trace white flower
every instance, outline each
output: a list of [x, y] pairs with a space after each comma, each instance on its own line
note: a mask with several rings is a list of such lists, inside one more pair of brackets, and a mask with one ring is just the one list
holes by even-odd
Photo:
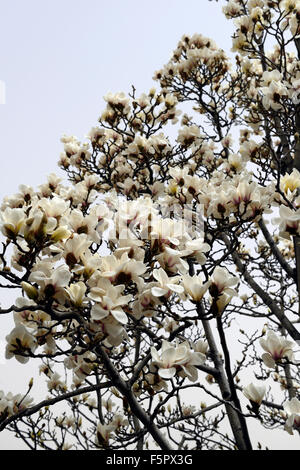
[[193, 350], [194, 348], [195, 352], [199, 352], [205, 355], [207, 354], [209, 348], [209, 344], [205, 341], [201, 339], [200, 338], [193, 346]]
[[185, 292], [186, 293], [191, 297], [193, 301], [197, 302], [201, 301], [201, 300], [211, 284], [211, 280], [210, 280], [203, 284], [203, 282], [200, 276], [194, 275], [195, 276], [184, 275], [186, 276], [182, 276], [183, 284]]
[[67, 266], [63, 265], [56, 268], [52, 269], [47, 265], [50, 263], [41, 263], [39, 267], [42, 270], [33, 271], [29, 277], [29, 281], [37, 283], [40, 287], [40, 295], [46, 298], [55, 298], [58, 302], [63, 303], [65, 299], [66, 295], [64, 288], [68, 286], [71, 278], [71, 274]]
[[299, 429], [300, 427], [300, 404], [299, 400], [295, 397], [292, 398], [292, 399], [288, 401], [283, 404], [284, 411], [288, 414], [288, 418], [285, 424], [285, 429], [289, 434], [293, 435], [293, 429]]
[[100, 238], [98, 233], [95, 229], [98, 224], [98, 218], [96, 215], [92, 215], [84, 216], [82, 212], [75, 208], [71, 213], [63, 222], [64, 224], [68, 224], [72, 230], [78, 234], [87, 234], [91, 240], [96, 243], [99, 243]]
[[114, 286], [106, 279], [99, 280], [98, 287], [93, 287], [88, 295], [88, 297], [97, 302], [93, 306], [91, 312], [91, 319], [98, 321], [102, 321], [111, 314], [120, 324], [126, 324], [128, 320], [127, 316], [121, 307], [128, 304], [132, 297], [131, 295], [122, 296], [121, 294], [126, 286], [122, 285]]
[[108, 424], [104, 424], [98, 423], [96, 433], [96, 439], [95, 441], [96, 445], [107, 445], [110, 437], [111, 433], [114, 432], [117, 427], [118, 426], [114, 423], [112, 422]]
[[34, 399], [29, 396], [25, 396], [21, 394], [14, 395], [10, 392], [5, 395], [3, 391], [0, 390], [0, 417], [2, 413], [3, 414], [8, 417], [12, 416], [14, 414], [27, 408], [31, 405]]
[[1, 213], [1, 223], [0, 225], [3, 235], [9, 238], [13, 238], [18, 235], [21, 229], [24, 225], [26, 217], [23, 209], [19, 208], [11, 208], [7, 207], [4, 212]]
[[56, 372], [52, 373], [54, 374], [51, 374], [50, 378], [47, 382], [47, 386], [49, 391], [56, 390], [60, 390], [65, 391], [67, 387], [66, 386], [65, 382], [61, 380], [60, 376], [61, 375]]
[[211, 278], [211, 284], [209, 288], [209, 291], [212, 297], [213, 301], [212, 307], [213, 313], [221, 314], [225, 308], [231, 300], [234, 295], [237, 295], [237, 291], [230, 287], [237, 284], [238, 280], [235, 276], [231, 276], [229, 272], [224, 268], [217, 266], [215, 269]]
[[111, 106], [114, 107], [114, 106], [124, 111], [125, 113], [129, 108], [130, 99], [126, 96], [124, 92], [120, 92], [116, 93], [109, 92], [104, 96], [104, 100]]
[[71, 302], [74, 306], [79, 307], [83, 304], [84, 300], [85, 294], [87, 287], [82, 281], [79, 281], [78, 283], [72, 284], [68, 287], [68, 286], [64, 289], [66, 290]]
[[64, 250], [63, 254], [67, 264], [72, 269], [80, 260], [87, 251], [89, 246], [90, 246], [92, 241], [88, 239], [87, 235], [84, 233], [79, 234], [75, 233], [72, 238], [68, 239], [64, 246]]
[[181, 143], [183, 146], [188, 147], [198, 139], [200, 138], [200, 131], [199, 126], [195, 125], [190, 125], [192, 126], [184, 126], [180, 129], [179, 130], [178, 135], [177, 142]]
[[298, 170], [297, 169], [293, 169], [292, 173], [287, 173], [283, 176], [281, 177], [280, 182], [280, 189], [286, 193], [286, 195], [289, 191], [293, 193], [299, 186], [300, 188], [300, 174]]
[[267, 367], [271, 368], [275, 367], [277, 361], [279, 361], [283, 358], [287, 358], [289, 360], [293, 360], [293, 349], [294, 343], [282, 337], [277, 336], [273, 330], [269, 330], [267, 334], [267, 338], [261, 338], [260, 343], [261, 347], [267, 352], [262, 355], [263, 361]]
[[116, 414], [113, 416], [112, 423], [112, 424], [116, 426], [116, 428], [119, 428], [123, 426], [127, 426], [128, 424], [128, 419], [123, 416], [120, 414]]
[[120, 258], [117, 258], [113, 255], [106, 256], [101, 258], [101, 276], [108, 278], [112, 282], [124, 284], [132, 280], [138, 280], [141, 275], [145, 273], [146, 269], [147, 269], [143, 262], [132, 259], [128, 257], [128, 253], [124, 252]]
[[175, 346], [163, 339], [161, 350], [159, 353], [153, 346], [151, 350], [153, 364], [157, 366], [159, 376], [163, 379], [170, 379], [175, 376], [177, 370], [182, 375], [189, 378], [193, 382], [197, 380], [198, 374], [197, 368], [194, 366], [203, 364], [206, 358], [205, 355], [199, 352], [193, 352], [187, 341], [178, 345], [177, 342]]
[[18, 324], [11, 332], [6, 338], [7, 343], [6, 350], [6, 358], [9, 359], [15, 357], [18, 362], [23, 363], [28, 363], [29, 357], [22, 356], [22, 354], [33, 353], [37, 347], [37, 341], [35, 337], [27, 330], [23, 324]]
[[[205, 255], [202, 253], [204, 253], [208, 252], [211, 248], [209, 244], [203, 242], [202, 238], [198, 239], [196, 239], [188, 241], [185, 245], [186, 250], [189, 252], [188, 254], [194, 256], [197, 261], [200, 265], [206, 264], [205, 263], [207, 259]], [[184, 251], [185, 255], [187, 253]]]
[[251, 402], [256, 404], [260, 406], [264, 397], [266, 390], [266, 388], [264, 384], [258, 384], [250, 383], [250, 384], [243, 388], [243, 392], [244, 396], [250, 400]]
[[293, 210], [288, 207], [281, 205], [279, 210], [279, 214], [280, 218], [275, 218], [272, 223], [279, 223], [279, 235], [283, 238], [290, 239], [290, 236], [297, 235], [299, 232], [300, 209]]
[[237, 292], [234, 290], [230, 287], [236, 285], [238, 281], [237, 277], [233, 276], [224, 268], [217, 266], [214, 270], [213, 274], [211, 278], [212, 284], [219, 294], [226, 292], [234, 295]]
[[261, 87], [261, 91], [263, 94], [263, 98], [262, 102], [265, 109], [268, 110], [271, 108], [276, 111], [281, 110], [283, 107], [281, 100], [282, 97], [286, 97], [288, 94], [287, 88], [281, 82], [273, 80], [267, 87]]
[[151, 288], [151, 292], [153, 296], [158, 297], [166, 297], [170, 296], [174, 292], [180, 294], [184, 292], [184, 288], [178, 284], [180, 278], [177, 276], [169, 278], [163, 268], [154, 269], [153, 273], [153, 277], [158, 281], [158, 285]]

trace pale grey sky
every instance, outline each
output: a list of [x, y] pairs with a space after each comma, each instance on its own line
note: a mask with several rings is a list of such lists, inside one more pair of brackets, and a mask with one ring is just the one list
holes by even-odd
[[96, 124], [103, 107], [102, 97], [109, 91], [131, 91], [131, 84], [135, 85], [138, 92], [148, 91], [153, 84], [153, 72], [167, 62], [172, 51], [183, 34], [199, 32], [215, 38], [222, 48], [229, 50], [231, 25], [223, 16], [219, 4], [205, 0], [189, 0], [183, 4], [182, 0], [153, 0], [149, 2], [138, 0], [115, 0], [111, 2], [100, 0], [54, 0], [50, 1], [30, 0], [1, 0], [0, 34], [1, 52], [0, 79], [6, 83], [6, 104], [0, 106], [0, 138], [1, 176], [0, 197], [16, 191], [20, 183], [39, 185], [51, 171], [58, 171], [56, 165], [62, 147], [59, 141], [61, 134], [65, 132], [83, 138], [92, 126]]
[[[152, 80], [153, 72], [167, 62], [181, 35], [199, 33], [213, 38], [221, 48], [230, 51], [232, 26], [223, 16], [220, 4], [206, 0], [150, 0], [115, 0], [110, 2], [102, 0], [0, 0], [0, 41], [1, 47], [0, 80], [6, 83], [6, 103], [0, 106], [0, 145], [1, 173], [0, 197], [17, 192], [19, 184], [27, 184], [35, 187], [45, 181], [47, 175], [52, 172], [62, 175], [56, 164], [62, 149], [59, 137], [64, 133], [76, 135], [79, 139], [83, 139], [92, 126], [96, 125], [97, 119], [104, 107], [103, 96], [110, 91], [131, 91], [131, 85], [135, 85], [138, 93], [147, 92], [154, 84]], [[0, 388], [15, 393], [24, 390], [34, 367], [34, 362], [25, 367], [13, 360], [2, 362], [0, 350]], [[16, 448], [16, 442], [3, 433], [0, 437], [0, 449]], [[11, 320], [1, 318], [0, 347], [12, 324]], [[275, 448], [280, 446], [283, 433], [274, 433], [271, 438]], [[296, 445], [295, 439], [288, 437], [291, 446]]]

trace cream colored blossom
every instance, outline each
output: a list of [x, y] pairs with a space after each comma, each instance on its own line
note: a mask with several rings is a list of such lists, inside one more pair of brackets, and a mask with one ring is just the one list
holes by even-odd
[[277, 361], [281, 361], [281, 359], [285, 358], [289, 360], [293, 360], [294, 354], [293, 350], [294, 344], [292, 341], [290, 341], [283, 337], [278, 336], [274, 331], [268, 330], [266, 338], [262, 337], [260, 340], [260, 345], [266, 352], [262, 355], [262, 359], [266, 366], [270, 368], [274, 368]]
[[193, 301], [197, 302], [201, 301], [203, 297], [207, 291], [212, 281], [210, 280], [204, 283], [203, 282], [200, 276], [194, 275], [195, 276], [184, 275], [186, 276], [182, 276], [183, 285], [184, 287], [185, 293], [189, 295]]
[[184, 290], [182, 286], [178, 284], [180, 280], [179, 276], [172, 277], [168, 277], [164, 269], [160, 268], [153, 271], [153, 277], [156, 279], [157, 283], [154, 287], [151, 288], [151, 292], [154, 297], [169, 297], [173, 293], [181, 294]]
[[264, 397], [266, 392], [266, 388], [264, 384], [256, 383], [258, 384], [251, 383], [250, 384], [244, 387], [243, 390], [243, 394], [244, 394], [246, 398], [248, 398], [250, 402], [254, 403], [260, 406]]
[[7, 343], [5, 357], [8, 359], [15, 357], [17, 361], [23, 364], [28, 362], [29, 358], [27, 354], [34, 353], [38, 345], [35, 337], [27, 330], [23, 324], [18, 324], [11, 332], [6, 338]]
[[163, 379], [170, 379], [175, 376], [177, 372], [181, 375], [187, 377], [192, 381], [196, 381], [198, 376], [198, 372], [195, 366], [203, 364], [205, 361], [205, 355], [199, 352], [192, 351], [188, 343], [186, 342], [179, 344], [177, 342], [175, 346], [163, 339], [161, 350], [157, 351], [153, 346], [151, 349], [152, 363], [158, 367], [158, 374]]
[[286, 412], [288, 416], [287, 420], [285, 424], [285, 429], [289, 434], [293, 435], [293, 430], [295, 429], [299, 430], [300, 426], [300, 404], [299, 400], [295, 397], [288, 401], [283, 404], [284, 411]]

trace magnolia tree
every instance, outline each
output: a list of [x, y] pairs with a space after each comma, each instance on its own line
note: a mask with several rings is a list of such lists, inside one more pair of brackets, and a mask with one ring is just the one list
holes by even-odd
[[199, 34], [182, 37], [169, 62], [153, 76], [158, 85], [147, 93], [110, 93], [105, 96], [106, 107], [85, 143], [72, 136], [62, 136], [64, 150], [58, 163], [68, 176], [66, 184], [53, 174], [36, 190], [21, 184], [19, 193], [4, 199], [1, 210], [1, 287], [19, 293], [13, 305], [0, 309], [2, 315], [13, 316], [15, 326], [6, 338], [6, 358], [24, 363], [38, 364], [48, 390], [42, 400], [32, 400], [35, 385], [30, 379], [28, 388], [17, 395], [0, 390], [0, 430], [10, 430], [32, 449], [183, 449], [248, 449], [262, 447], [248, 429], [281, 429], [293, 434], [300, 430], [300, 377], [296, 355], [300, 339], [299, 310], [300, 274], [300, 15], [300, 0], [229, 0], [222, 5], [225, 16], [234, 22], [232, 60], [211, 40]]

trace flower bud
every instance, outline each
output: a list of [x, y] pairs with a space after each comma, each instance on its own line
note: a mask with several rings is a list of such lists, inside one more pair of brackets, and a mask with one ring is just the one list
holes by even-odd
[[34, 300], [36, 300], [38, 297], [38, 291], [35, 287], [28, 283], [24, 281], [22, 283], [21, 281], [21, 286], [23, 290], [24, 290], [27, 295], [29, 299]]

